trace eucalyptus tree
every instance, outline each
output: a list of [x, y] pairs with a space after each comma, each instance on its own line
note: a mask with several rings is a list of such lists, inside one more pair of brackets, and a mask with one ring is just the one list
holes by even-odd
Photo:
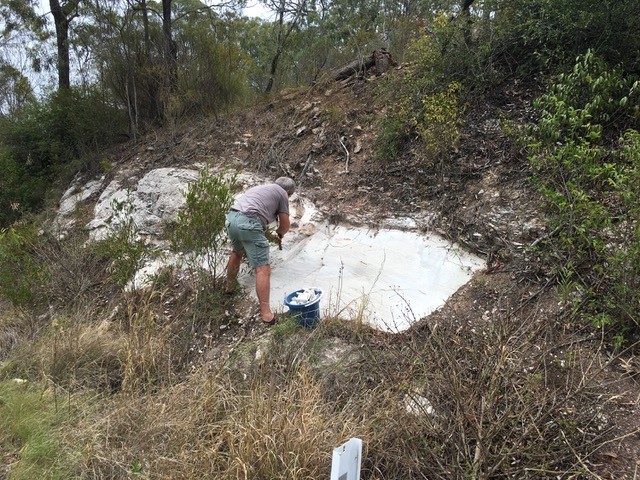
[[0, 88], [0, 109], [4, 115], [20, 109], [28, 99], [32, 99], [32, 87], [29, 79], [30, 73], [41, 69], [44, 62], [42, 57], [43, 49], [34, 47], [47, 40], [49, 33], [46, 28], [46, 21], [45, 16], [37, 12], [35, 0], [25, 0], [18, 2], [11, 0], [0, 0], [0, 67], [1, 71]]
[[14, 67], [8, 64], [0, 64], [0, 117], [11, 117], [23, 110], [28, 105], [33, 103], [35, 99], [29, 80], [25, 75]]
[[272, 55], [269, 73], [269, 77], [264, 92], [269, 93], [273, 89], [275, 78], [281, 56], [289, 46], [293, 33], [302, 28], [307, 17], [309, 6], [309, 0], [261, 0], [261, 2], [275, 14], [274, 31], [274, 50]]
[[170, 92], [174, 92], [177, 88], [178, 77], [177, 62], [177, 48], [173, 38], [172, 19], [171, 21], [172, 11], [172, 0], [162, 0], [162, 20], [163, 42], [164, 64], [166, 68], [166, 74], [165, 78]]
[[61, 91], [71, 87], [70, 76], [70, 63], [69, 30], [71, 22], [79, 15], [80, 0], [68, 0], [62, 3], [58, 0], [49, 0], [49, 3], [54, 22], [56, 34], [57, 56], [58, 86]]
[[243, 83], [238, 76], [239, 54], [238, 39], [232, 39], [238, 26], [232, 26], [236, 20], [232, 13], [225, 14], [238, 2], [226, 1], [213, 3], [196, 0], [177, 0], [161, 2], [145, 0], [122, 0], [116, 1], [94, 0], [92, 25], [85, 27], [94, 30], [96, 67], [99, 81], [115, 95], [128, 112], [131, 133], [135, 135], [138, 130], [148, 122], [162, 124], [195, 109], [205, 110], [218, 107], [230, 100], [229, 90], [238, 90]]
[[224, 107], [241, 99], [248, 93], [248, 72], [252, 67], [252, 60], [242, 48], [243, 38], [246, 38], [245, 30], [247, 23], [232, 9], [212, 8], [197, 0], [182, 0], [176, 4], [173, 26], [176, 45], [178, 53], [177, 65], [180, 76], [177, 93], [181, 111], [187, 114], [194, 112], [217, 112]]

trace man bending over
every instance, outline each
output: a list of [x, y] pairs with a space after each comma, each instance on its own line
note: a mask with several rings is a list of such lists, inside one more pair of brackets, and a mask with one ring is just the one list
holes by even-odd
[[275, 232], [280, 240], [290, 229], [289, 208], [289, 197], [294, 193], [295, 183], [290, 177], [280, 177], [274, 183], [252, 187], [236, 200], [227, 216], [226, 224], [228, 235], [232, 244], [232, 252], [227, 265], [227, 292], [232, 292], [236, 281], [243, 256], [246, 255], [250, 266], [256, 270], [256, 291], [263, 323], [270, 324], [275, 323], [275, 316], [270, 307], [270, 281], [269, 242], [265, 235], [268, 224], [278, 219], [278, 226]]

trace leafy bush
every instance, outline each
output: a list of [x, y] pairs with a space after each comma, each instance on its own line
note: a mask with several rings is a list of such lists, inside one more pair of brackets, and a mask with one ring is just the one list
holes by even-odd
[[638, 98], [639, 82], [622, 74], [621, 70], [608, 68], [603, 61], [589, 51], [578, 59], [572, 71], [559, 77], [546, 94], [534, 102], [540, 113], [540, 121], [531, 129], [529, 141], [536, 178], [552, 214], [552, 227], [557, 232], [557, 265], [569, 277], [580, 279], [580, 289], [585, 292], [583, 303], [590, 318], [598, 324], [611, 324], [614, 334], [625, 336], [638, 331], [640, 326], [634, 313], [640, 300], [640, 267], [637, 262], [640, 245], [640, 228], [638, 224], [640, 181], [640, 136], [635, 129], [622, 129], [640, 119]]
[[0, 144], [0, 227], [7, 227], [21, 218], [24, 212], [34, 211], [42, 207], [47, 187], [51, 185], [47, 180], [47, 176], [42, 174], [33, 174], [29, 172], [25, 165], [20, 164], [13, 156], [11, 151]]
[[237, 178], [235, 174], [228, 176], [224, 172], [216, 174], [211, 173], [208, 168], [204, 168], [198, 180], [191, 184], [186, 194], [186, 209], [180, 212], [175, 226], [173, 242], [174, 248], [182, 251], [191, 252], [198, 256], [204, 256], [209, 267], [216, 271], [219, 248], [224, 240], [226, 215], [233, 202], [233, 190]]
[[397, 159], [403, 147], [410, 138], [410, 131], [405, 123], [398, 116], [387, 116], [382, 119], [378, 128], [379, 130], [375, 140], [376, 158], [381, 161], [391, 162]]
[[502, 7], [492, 23], [493, 48], [503, 65], [520, 71], [521, 76], [548, 70], [557, 64], [571, 63], [576, 56], [583, 53], [586, 48], [597, 48], [599, 54], [611, 64], [622, 64], [627, 71], [638, 70], [640, 40], [636, 34], [637, 28], [637, 20], [640, 14], [640, 4], [635, 0], [619, 0], [615, 2], [602, 2], [594, 0], [511, 0], [502, 3]]
[[111, 263], [109, 269], [111, 276], [111, 281], [120, 288], [124, 288], [133, 278], [136, 272], [143, 267], [147, 259], [155, 253], [155, 249], [140, 237], [138, 227], [135, 222], [133, 215], [135, 208], [131, 199], [127, 198], [123, 201], [114, 200], [112, 205], [117, 219], [116, 225], [107, 238], [99, 243], [96, 248], [99, 253], [110, 259]]
[[462, 110], [458, 97], [461, 86], [457, 83], [442, 82], [436, 71], [431, 49], [413, 51], [422, 63], [416, 63], [414, 74], [392, 77], [387, 87], [391, 97], [389, 114], [380, 122], [380, 131], [376, 140], [377, 156], [380, 160], [394, 160], [402, 149], [402, 146], [412, 138], [418, 138], [423, 142], [427, 163], [439, 163], [444, 156], [457, 145]]
[[458, 143], [461, 110], [457, 99], [458, 84], [453, 83], [445, 90], [426, 95], [422, 99], [422, 106], [417, 115], [410, 120], [415, 123], [414, 128], [424, 142], [428, 152], [432, 158], [438, 158], [452, 148], [456, 147]]
[[9, 300], [16, 306], [24, 307], [31, 306], [38, 301], [37, 292], [46, 275], [46, 269], [36, 261], [35, 253], [38, 243], [38, 234], [34, 226], [22, 225], [15, 225], [0, 232], [0, 294]]
[[10, 209], [10, 204], [19, 204], [24, 212], [37, 211], [44, 205], [46, 193], [67, 183], [78, 170], [91, 166], [91, 152], [119, 141], [122, 131], [119, 125], [126, 125], [121, 112], [111, 106], [108, 99], [104, 98], [97, 92], [81, 93], [75, 89], [51, 97], [39, 103], [34, 103], [12, 116], [0, 118], [0, 226], [7, 226], [19, 215]]

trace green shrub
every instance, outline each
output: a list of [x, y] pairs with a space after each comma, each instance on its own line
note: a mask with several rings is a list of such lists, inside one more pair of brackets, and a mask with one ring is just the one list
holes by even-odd
[[23, 212], [33, 212], [42, 209], [47, 192], [67, 184], [77, 171], [92, 167], [94, 150], [114, 144], [122, 138], [123, 127], [126, 123], [122, 113], [97, 91], [82, 92], [74, 89], [68, 92], [61, 92], [38, 103], [34, 102], [27, 107], [11, 116], [0, 118], [0, 227], [7, 226], [20, 215], [10, 210], [10, 204], [19, 204]]
[[37, 292], [46, 277], [46, 266], [41, 265], [36, 261], [35, 252], [38, 247], [39, 240], [37, 231], [32, 225], [15, 225], [0, 232], [0, 294], [17, 306], [23, 307], [32, 306], [43, 299], [38, 298]]
[[640, 230], [638, 224], [640, 185], [640, 136], [636, 130], [624, 128], [637, 121], [639, 109], [638, 95], [639, 83], [632, 78], [625, 77], [619, 69], [610, 68], [590, 51], [578, 58], [572, 72], [563, 75], [534, 103], [540, 112], [540, 119], [530, 132], [529, 143], [536, 180], [550, 210], [552, 228], [558, 232], [554, 246], [557, 251], [557, 270], [581, 281], [580, 290], [585, 292], [583, 313], [598, 325], [609, 325], [614, 335], [629, 336], [640, 330], [636, 313], [640, 295], [640, 267], [637, 254], [640, 250]]
[[403, 147], [409, 140], [410, 131], [405, 123], [397, 116], [387, 116], [382, 119], [378, 127], [379, 131], [375, 141], [376, 158], [380, 161], [387, 162], [395, 161], [398, 157]]
[[131, 199], [128, 197], [123, 201], [114, 200], [112, 204], [116, 217], [119, 221], [105, 240], [99, 242], [95, 249], [110, 260], [109, 272], [112, 281], [118, 288], [124, 288], [133, 278], [136, 272], [142, 268], [146, 262], [156, 251], [153, 246], [149, 245], [140, 237], [138, 227], [135, 222], [133, 216], [135, 208]]
[[422, 99], [422, 106], [417, 115], [410, 120], [415, 123], [414, 128], [424, 142], [428, 152], [432, 158], [439, 158], [448, 151], [457, 146], [459, 135], [459, 127], [461, 123], [461, 109], [458, 101], [457, 92], [460, 86], [453, 82], [444, 90], [425, 95]]
[[587, 47], [597, 48], [600, 55], [612, 64], [622, 64], [626, 70], [637, 70], [640, 40], [636, 34], [637, 28], [637, 20], [640, 14], [640, 3], [635, 0], [619, 0], [612, 2], [569, 0], [511, 0], [502, 3], [492, 23], [491, 33], [494, 52], [503, 66], [515, 70], [521, 75], [539, 74], [542, 70], [547, 72], [557, 64], [571, 64], [577, 55], [582, 54]]
[[237, 174], [227, 175], [223, 172], [216, 174], [211, 173], [208, 168], [204, 168], [198, 180], [191, 184], [186, 194], [186, 209], [180, 212], [173, 233], [173, 247], [178, 250], [192, 253], [197, 257], [204, 257], [209, 267], [215, 272], [217, 266], [219, 249], [224, 241], [226, 215], [233, 202], [233, 191], [237, 178]]
[[[407, 72], [390, 76], [388, 81], [382, 86], [382, 94], [388, 96], [390, 105], [388, 114], [382, 121], [376, 142], [378, 158], [382, 160], [394, 160], [407, 142], [412, 138], [418, 138], [423, 144], [427, 164], [441, 163], [443, 157], [457, 145], [463, 110], [459, 97], [463, 94], [462, 84], [455, 79], [473, 78], [471, 74], [459, 75], [453, 59], [459, 59], [459, 54], [449, 55], [451, 48], [455, 51], [462, 46], [459, 28], [441, 15], [435, 19], [433, 25], [434, 35], [425, 35], [413, 41], [408, 48], [407, 56], [411, 65]], [[463, 72], [467, 67], [459, 67]]]
[[0, 144], [0, 228], [7, 227], [22, 217], [23, 213], [38, 210], [43, 206], [45, 194], [49, 185], [46, 174], [31, 174], [25, 166], [16, 161], [9, 149]]

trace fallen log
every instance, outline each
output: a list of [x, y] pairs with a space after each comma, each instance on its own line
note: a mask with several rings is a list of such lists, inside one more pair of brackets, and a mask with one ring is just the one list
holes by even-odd
[[334, 73], [333, 78], [336, 81], [344, 80], [354, 75], [364, 75], [370, 68], [375, 67], [375, 74], [380, 75], [388, 70], [391, 66], [395, 66], [396, 62], [392, 58], [390, 53], [384, 49], [375, 50], [371, 55], [351, 62]]

